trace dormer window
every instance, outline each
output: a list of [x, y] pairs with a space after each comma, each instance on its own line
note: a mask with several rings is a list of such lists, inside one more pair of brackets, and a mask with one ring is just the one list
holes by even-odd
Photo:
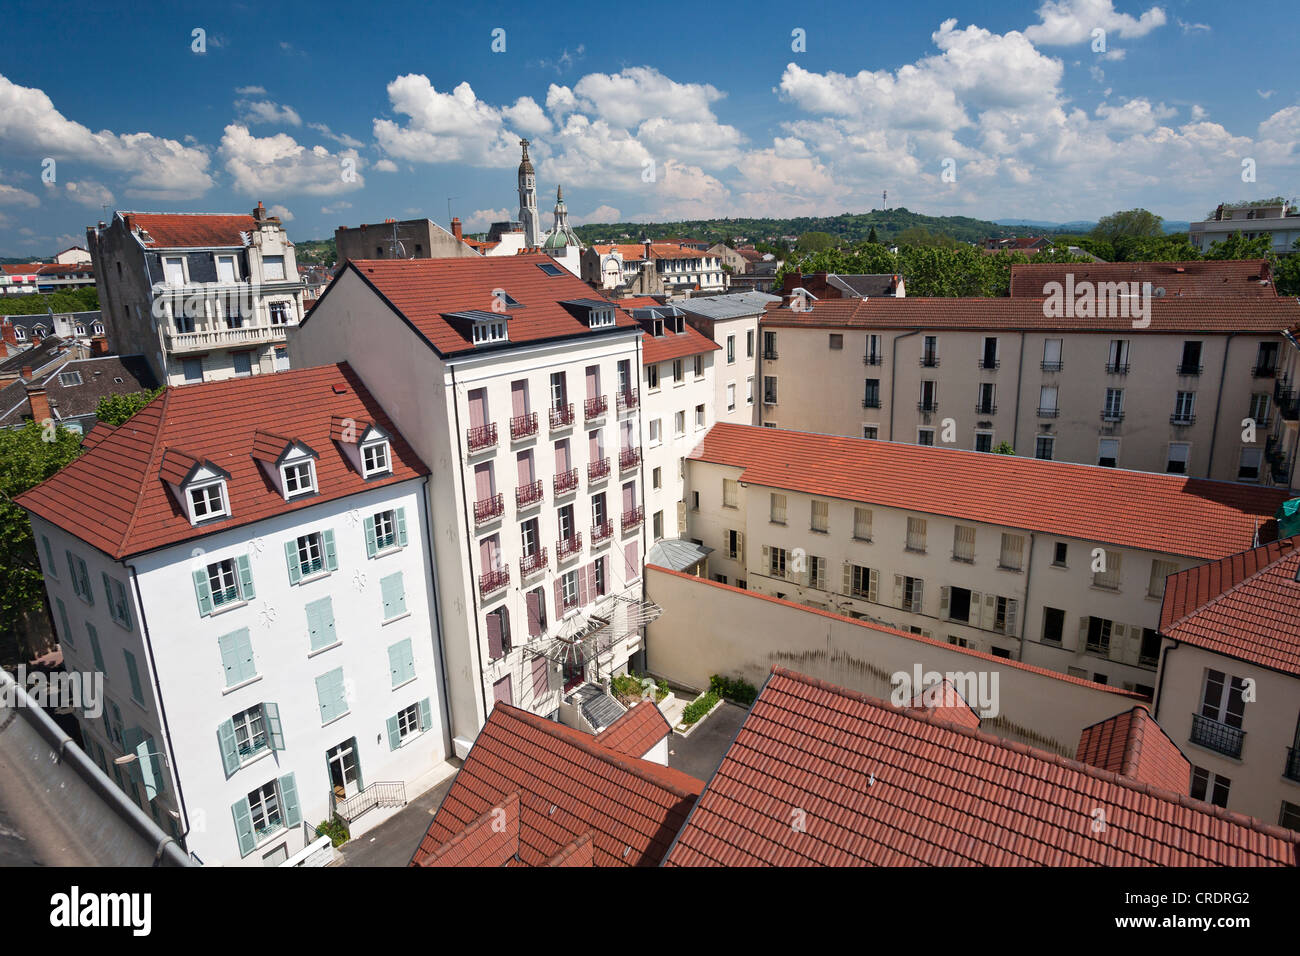
[[593, 329], [613, 326], [615, 323], [614, 313], [612, 309], [597, 309], [590, 313], [589, 327]]
[[229, 514], [226, 498], [225, 482], [220, 480], [199, 485], [192, 486], [188, 489], [191, 517], [194, 523]]
[[311, 459], [287, 464], [281, 467], [284, 491], [286, 499], [316, 491], [314, 468], [314, 463]]
[[475, 322], [472, 330], [473, 342], [477, 345], [507, 340], [506, 325], [505, 321], [492, 321], [488, 322]]
[[389, 473], [391, 469], [389, 454], [389, 443], [384, 440], [361, 445], [363, 477], [367, 478], [378, 475]]

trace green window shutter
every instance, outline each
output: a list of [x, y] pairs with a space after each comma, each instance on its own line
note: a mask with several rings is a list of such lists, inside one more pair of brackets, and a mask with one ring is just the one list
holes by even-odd
[[96, 669], [102, 673], [106, 670], [97, 634], [97, 631], [93, 624], [86, 622], [86, 626], [91, 646]]
[[419, 710], [420, 730], [427, 731], [432, 728], [431, 709], [431, 702], [429, 698], [425, 698], [420, 701], [418, 706]]
[[247, 798], [241, 798], [232, 805], [232, 810], [241, 858], [245, 856], [255, 848], [257, 840], [254, 834], [250, 809]]
[[396, 516], [397, 532], [397, 540], [399, 546], [405, 547], [407, 543], [407, 536], [405, 512], [405, 508], [397, 508], [395, 512]]
[[377, 544], [374, 518], [372, 516], [364, 518], [364, 527], [367, 555], [368, 558], [374, 558], [377, 553]]
[[94, 602], [93, 592], [91, 586], [87, 567], [84, 561], [78, 558], [79, 573], [83, 595], [89, 605], [93, 606]]
[[206, 570], [193, 571], [193, 579], [200, 615], [205, 616], [210, 615], [213, 609], [212, 598], [208, 577]]
[[380, 579], [384, 612], [384, 620], [389, 620], [404, 614], [406, 609], [403, 580], [401, 571]]
[[395, 715], [387, 719], [386, 723], [390, 750], [397, 750], [400, 746], [400, 735], [398, 719]]
[[71, 550], [65, 550], [65, 554], [69, 570], [70, 582], [73, 588], [75, 594], [79, 597], [81, 596], [80, 584], [80, 580]]
[[57, 578], [57, 571], [55, 567], [55, 562], [52, 555], [52, 549], [48, 537], [42, 534], [41, 538], [46, 558], [46, 565], [49, 569], [51, 575]]
[[338, 570], [338, 564], [335, 545], [334, 533], [332, 529], [322, 531], [322, 539], [325, 553], [324, 558], [326, 569], [331, 572]]
[[119, 622], [118, 611], [118, 607], [115, 603], [109, 577], [106, 572], [101, 572], [107, 606], [109, 610], [110, 616], [115, 622]]
[[70, 646], [75, 647], [64, 602], [59, 598], [54, 598], [59, 614], [62, 632], [62, 639]]
[[135, 657], [130, 651], [124, 650], [123, 652], [131, 687], [132, 696], [138, 703], [143, 703], [143, 695]]
[[219, 637], [218, 642], [222, 660], [226, 675], [226, 686], [230, 687], [256, 675], [256, 671], [249, 629], [245, 628]]
[[274, 703], [263, 703], [262, 707], [266, 731], [271, 750], [285, 750], [285, 745], [278, 706]]
[[296, 786], [295, 774], [291, 773], [279, 778], [279, 788], [286, 825], [293, 828], [301, 824], [302, 818]]
[[240, 598], [246, 601], [254, 599], [256, 595], [248, 556], [246, 554], [235, 557], [239, 580]]
[[345, 713], [347, 709], [343, 669], [339, 667], [316, 678], [316, 682], [322, 725]]
[[328, 597], [306, 604], [306, 613], [309, 632], [310, 650], [315, 651], [335, 643], [336, 639], [335, 623], [332, 608], [332, 597]]
[[218, 730], [219, 747], [222, 759], [224, 771], [227, 777], [231, 776], [240, 766], [237, 741], [232, 720], [227, 720], [219, 725]]
[[153, 801], [164, 789], [164, 783], [161, 772], [161, 768], [154, 739], [146, 733], [141, 732], [141, 739], [134, 749], [137, 756], [136, 765], [139, 769], [140, 781], [143, 786], [147, 801]]
[[414, 671], [412, 643], [409, 638], [392, 645], [388, 649], [392, 686], [395, 687], [409, 680], [414, 677]]
[[301, 566], [298, 560], [298, 551], [296, 539], [285, 542], [285, 551], [288, 568], [289, 578], [291, 585], [297, 584], [302, 579]]

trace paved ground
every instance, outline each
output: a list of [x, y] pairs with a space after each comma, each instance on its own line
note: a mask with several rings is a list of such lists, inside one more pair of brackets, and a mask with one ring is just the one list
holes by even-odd
[[669, 766], [682, 771], [695, 778], [706, 781], [711, 777], [731, 743], [748, 713], [748, 709], [729, 702], [725, 702], [715, 711], [688, 737], [683, 737], [674, 732], [669, 739]]
[[407, 866], [421, 838], [428, 829], [433, 814], [454, 780], [452, 776], [413, 800], [398, 813], [379, 826], [341, 847], [344, 866], [370, 867]]

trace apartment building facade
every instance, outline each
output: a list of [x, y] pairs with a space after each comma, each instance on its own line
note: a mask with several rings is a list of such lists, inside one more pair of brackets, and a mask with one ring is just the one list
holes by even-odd
[[631, 317], [542, 254], [494, 258], [349, 262], [290, 341], [295, 362], [311, 364], [344, 354], [441, 481], [427, 502], [436, 532], [438, 599], [448, 664], [450, 707], [458, 754], [463, 755], [497, 700], [543, 716], [558, 717], [571, 691], [623, 669], [639, 649], [645, 502], [638, 454], [640, 329]]
[[716, 359], [714, 376], [716, 420], [739, 424], [758, 424], [760, 420], [759, 388], [760, 352], [760, 321], [770, 303], [779, 303], [779, 298], [766, 293], [753, 291], [680, 300], [673, 303], [685, 313], [689, 324], [720, 346], [720, 352]]
[[1300, 358], [1295, 331], [1300, 325], [1300, 303], [1276, 297], [1150, 298], [1150, 326], [1135, 328], [1131, 318], [1045, 317], [1042, 299], [890, 299], [791, 301], [769, 309], [762, 321], [762, 423], [775, 427], [987, 451], [1006, 443], [1020, 456], [1291, 487], [1297, 482], [1295, 381]]
[[103, 715], [78, 714], [86, 752], [201, 863], [277, 866], [317, 838], [312, 827], [336, 813], [350, 821], [354, 837], [383, 813], [374, 811], [431, 785], [449, 753], [424, 502], [428, 472], [351, 369], [341, 364], [241, 382], [220, 382], [169, 390], [122, 426], [94, 428], [82, 457], [19, 499], [29, 513], [67, 670], [104, 676]]
[[1250, 545], [1257, 525], [1266, 525], [1286, 495], [1273, 489], [959, 451], [722, 424], [714, 426], [686, 465], [689, 535], [713, 549], [707, 569], [714, 580], [1068, 674], [1153, 694], [1160, 646], [1159, 614], [1166, 576]]
[[1200, 252], [1207, 252], [1214, 242], [1222, 241], [1239, 232], [1247, 240], [1266, 235], [1270, 240], [1272, 253], [1283, 254], [1295, 251], [1295, 243], [1300, 240], [1300, 213], [1287, 202], [1271, 203], [1220, 204], [1210, 218], [1204, 221], [1189, 223], [1189, 243]]
[[278, 218], [268, 215], [260, 202], [250, 215], [205, 215], [117, 212], [111, 222], [86, 229], [109, 340], [119, 352], [145, 354], [160, 381], [175, 385], [276, 372], [288, 369], [287, 330], [299, 324], [303, 315], [303, 288], [299, 280], [294, 248]]
[[1192, 797], [1300, 831], [1300, 553], [1294, 536], [1184, 571], [1169, 580], [1162, 608], [1161, 633], [1164, 639], [1154, 714], [1192, 763]]
[[598, 289], [609, 290], [636, 286], [647, 269], [653, 270], [656, 289], [650, 291], [672, 294], [686, 294], [692, 291], [719, 292], [728, 289], [729, 279], [718, 253], [686, 247], [673, 243], [645, 240], [641, 243], [613, 244], [596, 244], [582, 251], [580, 262], [581, 279]]

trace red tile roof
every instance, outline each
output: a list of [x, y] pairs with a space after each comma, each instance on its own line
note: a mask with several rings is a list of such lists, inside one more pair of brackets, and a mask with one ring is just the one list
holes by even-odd
[[519, 792], [515, 791], [486, 811], [463, 830], [421, 861], [421, 865], [427, 867], [504, 867], [518, 856], [520, 822], [519, 815]]
[[977, 730], [982, 720], [949, 679], [945, 677], [940, 681], [931, 687], [923, 689], [905, 709], [909, 712], [916, 712], [930, 716], [938, 720], [947, 721]]
[[38, 275], [73, 275], [88, 274], [93, 276], [94, 272], [92, 263], [79, 263], [77, 264], [47, 264], [40, 266]]
[[499, 702], [490, 714], [413, 857], [412, 865], [421, 865], [511, 793], [520, 793], [518, 861], [531, 866], [546, 864], [587, 833], [591, 835], [593, 859], [598, 866], [658, 865], [704, 784], [678, 771], [623, 754], [597, 743], [592, 736]]
[[1285, 491], [1240, 484], [1019, 457], [723, 423], [714, 424], [689, 458], [743, 468], [740, 479], [750, 484], [975, 521], [1189, 557], [1219, 559], [1253, 540], [1256, 528], [1276, 529], [1272, 516], [1288, 495]]
[[39, 263], [25, 263], [23, 264], [0, 264], [0, 270], [9, 275], [29, 275], [36, 276], [44, 264]]
[[643, 365], [649, 365], [721, 349], [720, 345], [690, 325], [685, 323], [683, 333], [667, 332], [664, 336], [656, 337], [647, 333], [642, 339], [642, 351]]
[[[650, 251], [650, 259], [692, 259], [704, 257], [708, 254], [703, 250], [685, 249], [673, 244], [665, 243], [652, 243]], [[644, 244], [636, 243], [628, 244], [599, 244], [592, 246], [597, 254], [604, 255], [617, 251], [625, 261], [640, 261], [646, 259]]]
[[628, 711], [593, 738], [596, 743], [627, 755], [640, 758], [671, 733], [671, 727], [654, 701], [643, 701], [630, 707]]
[[[810, 302], [810, 311], [793, 311], [783, 302], [769, 303], [761, 322], [768, 327], [959, 330], [1056, 331], [1092, 332], [1133, 331], [1132, 318], [1044, 317], [1043, 300], [1027, 298], [898, 298], [886, 296], [863, 299], [826, 299]], [[1300, 303], [1290, 298], [1202, 297], [1150, 299], [1150, 325], [1140, 334], [1226, 333], [1230, 332], [1279, 333], [1300, 323]]]
[[1180, 794], [1189, 793], [1191, 764], [1155, 721], [1145, 707], [1136, 706], [1130, 710], [1086, 728], [1082, 731], [1076, 755], [1077, 761], [1156, 787]]
[[[381, 408], [346, 362], [325, 366], [169, 388], [120, 427], [107, 431], [65, 468], [17, 499], [18, 504], [117, 559], [307, 507], [429, 473]], [[260, 428], [294, 436], [315, 450], [318, 494], [286, 502], [267, 482], [253, 455], [255, 432]], [[192, 526], [165, 482], [185, 476], [196, 463], [205, 460], [230, 474], [227, 489], [232, 517]], [[330, 436], [332, 415], [379, 423], [391, 437], [393, 473], [385, 478], [364, 480]]]
[[1000, 865], [1296, 865], [1300, 835], [1023, 745], [931, 718], [912, 716], [886, 703], [776, 667], [669, 852], [667, 866]]
[[142, 244], [151, 249], [221, 247], [242, 247], [247, 244], [243, 234], [250, 234], [258, 229], [256, 220], [250, 215], [198, 214], [158, 214], [134, 213], [123, 213], [133, 231], [138, 228], [145, 229], [149, 238], [141, 237]]
[[1300, 552], [1300, 535], [1172, 575], [1167, 580], [1161, 618], [1161, 633], [1167, 637], [1295, 676], [1300, 676]]
[[1043, 288], [1050, 282], [1065, 284], [1067, 275], [1074, 275], [1074, 282], [1150, 282], [1153, 289], [1164, 288], [1166, 297], [1193, 296], [1235, 296], [1277, 298], [1267, 259], [1245, 260], [1202, 260], [1177, 262], [1077, 263], [1045, 263], [1015, 264], [1011, 266], [1010, 295], [1014, 297], [1043, 298], [1047, 294]]
[[595, 867], [594, 856], [594, 845], [590, 831], [569, 844], [547, 862], [545, 866], [556, 867]]
[[[505, 312], [510, 343], [534, 342], [565, 337], [609, 335], [609, 329], [591, 331], [586, 321], [560, 303], [566, 301], [594, 298], [591, 286], [564, 270], [558, 276], [548, 276], [539, 265], [554, 265], [554, 260], [543, 254], [523, 254], [505, 257], [395, 260], [350, 260], [324, 293], [304, 325], [313, 319], [344, 274], [355, 273], [385, 299], [442, 356], [476, 351], [468, 324], [449, 321], [443, 315], [468, 311], [490, 312], [495, 301], [492, 290], [500, 288], [524, 307]], [[633, 329], [638, 325], [628, 314], [615, 305], [616, 328]]]

